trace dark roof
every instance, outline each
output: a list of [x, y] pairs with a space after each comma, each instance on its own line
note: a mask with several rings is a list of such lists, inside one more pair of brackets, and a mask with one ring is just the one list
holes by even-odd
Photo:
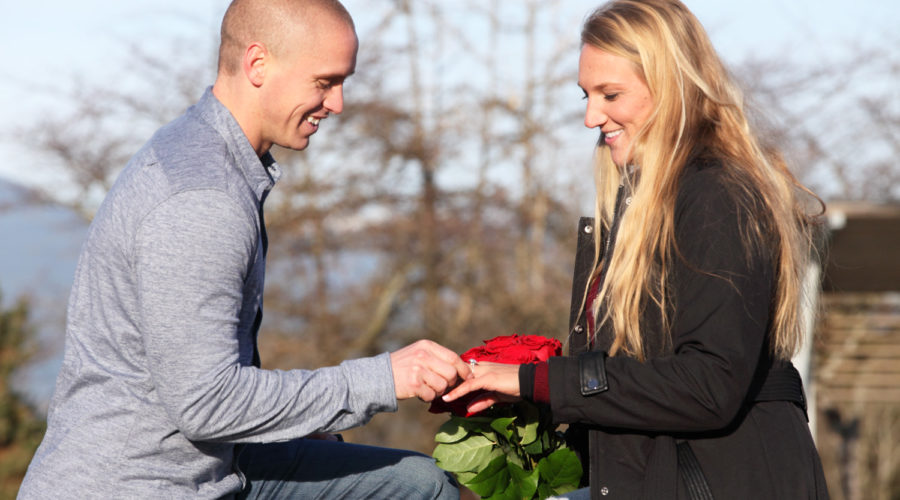
[[826, 213], [830, 229], [829, 244], [825, 256], [826, 260], [824, 282], [825, 292], [869, 292], [900, 291], [900, 205], [896, 204], [847, 203], [830, 203]]

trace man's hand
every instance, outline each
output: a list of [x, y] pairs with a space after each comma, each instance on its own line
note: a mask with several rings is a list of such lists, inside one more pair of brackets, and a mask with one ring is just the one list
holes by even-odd
[[462, 361], [458, 354], [429, 340], [421, 340], [390, 354], [397, 400], [401, 400], [416, 397], [426, 402], [430, 402], [451, 387], [459, 380], [463, 380], [471, 376], [470, 366]]
[[488, 391], [470, 402], [467, 407], [467, 412], [474, 413], [482, 411], [497, 403], [518, 401], [520, 397], [520, 389], [518, 373], [520, 365], [516, 364], [505, 364], [486, 362], [479, 362], [473, 369], [473, 375], [444, 396], [443, 400], [449, 403], [469, 393], [476, 391]]
[[337, 442], [343, 441], [343, 439], [336, 434], [328, 433], [323, 433], [317, 432], [308, 435], [303, 438], [313, 440], [319, 440]]

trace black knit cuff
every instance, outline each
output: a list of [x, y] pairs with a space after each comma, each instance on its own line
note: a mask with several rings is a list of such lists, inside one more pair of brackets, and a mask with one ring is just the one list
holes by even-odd
[[528, 401], [533, 402], [534, 394], [535, 373], [536, 365], [531, 363], [520, 364], [518, 376], [520, 387], [520, 397]]

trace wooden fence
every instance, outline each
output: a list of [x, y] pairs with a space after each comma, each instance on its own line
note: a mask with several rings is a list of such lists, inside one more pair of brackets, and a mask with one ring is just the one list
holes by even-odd
[[900, 292], [882, 293], [826, 293], [823, 297], [823, 311], [814, 348], [814, 373], [816, 405], [816, 437], [832, 498], [836, 500], [894, 500], [900, 498]]

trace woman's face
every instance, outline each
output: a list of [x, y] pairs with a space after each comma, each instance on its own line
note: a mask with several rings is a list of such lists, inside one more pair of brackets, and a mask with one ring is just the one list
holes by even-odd
[[585, 115], [585, 125], [589, 128], [601, 128], [601, 139], [610, 149], [612, 159], [616, 165], [622, 167], [632, 160], [631, 147], [636, 134], [646, 122], [653, 109], [653, 101], [648, 87], [631, 62], [624, 58], [603, 51], [589, 44], [584, 44], [580, 56], [578, 85], [583, 89], [587, 103]]

